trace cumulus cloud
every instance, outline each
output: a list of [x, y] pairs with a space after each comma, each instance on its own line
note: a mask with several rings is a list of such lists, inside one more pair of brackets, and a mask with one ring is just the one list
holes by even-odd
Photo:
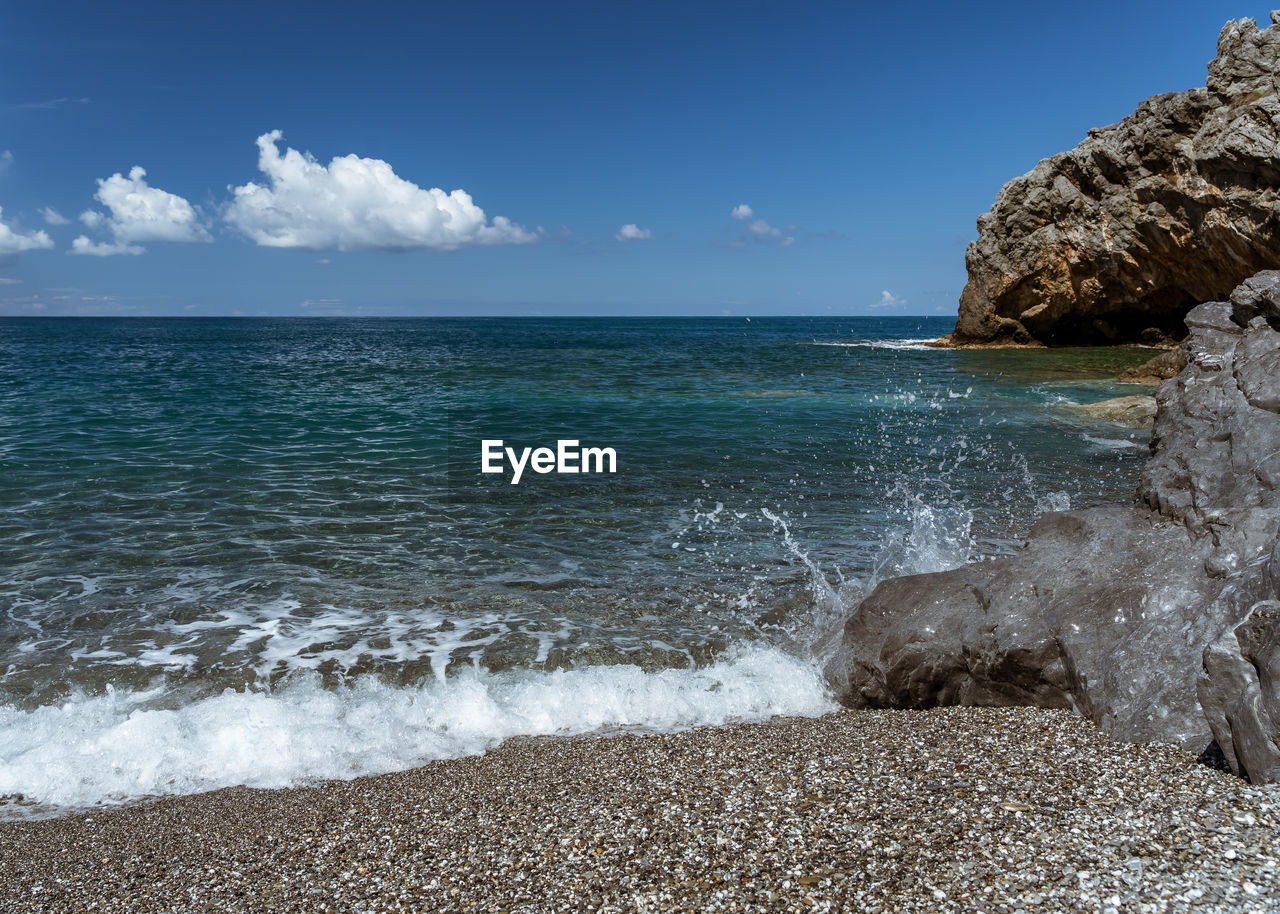
[[908, 303], [905, 299], [894, 295], [888, 290], [882, 290], [881, 298], [868, 306], [872, 308], [895, 308], [904, 306]]
[[83, 234], [73, 240], [70, 253], [82, 255], [100, 256], [129, 255], [139, 255], [145, 253], [145, 249], [138, 245], [119, 242], [95, 242]]
[[795, 243], [796, 239], [779, 228], [772, 225], [762, 218], [755, 218], [755, 213], [752, 207], [744, 203], [736, 206], [731, 210], [732, 217], [745, 223], [743, 235], [731, 246], [742, 247], [751, 242], [762, 242], [775, 243], [781, 247], [787, 247]]
[[322, 250], [454, 250], [466, 245], [532, 243], [538, 236], [500, 215], [490, 220], [469, 194], [460, 189], [447, 193], [438, 188], [425, 189], [398, 176], [387, 161], [350, 155], [334, 158], [326, 166], [310, 155], [287, 147], [282, 155], [277, 145], [283, 134], [276, 130], [258, 137], [259, 168], [268, 181], [264, 184], [251, 183], [231, 188], [234, 198], [227, 208], [225, 219], [260, 246]]
[[783, 233], [780, 229], [771, 225], [763, 219], [756, 219], [747, 224], [747, 231], [756, 236], [762, 238], [781, 238]]
[[649, 240], [653, 238], [653, 233], [647, 229], [640, 229], [635, 223], [629, 223], [622, 226], [614, 236], [616, 240], [620, 241], [643, 240]]
[[[44, 249], [49, 249], [53, 247], [52, 239], [43, 231], [39, 231], [25, 234], [14, 230], [0, 218], [0, 255], [11, 254], [27, 250]], [[0, 207], [0, 217], [3, 211]]]
[[70, 220], [61, 215], [58, 211], [50, 207], [43, 207], [38, 210], [48, 225], [61, 226], [70, 224]]
[[98, 242], [83, 234], [73, 241], [71, 253], [100, 256], [143, 253], [140, 242], [205, 242], [213, 240], [200, 220], [198, 210], [182, 197], [151, 186], [145, 180], [146, 170], [137, 165], [131, 169], [127, 178], [119, 173], [98, 181], [99, 190], [94, 196], [108, 211], [87, 210], [80, 215], [81, 222], [91, 229], [104, 229], [111, 234], [111, 241]]

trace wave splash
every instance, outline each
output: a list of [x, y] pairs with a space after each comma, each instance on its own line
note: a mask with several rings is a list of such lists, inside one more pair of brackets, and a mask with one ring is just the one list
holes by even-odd
[[954, 568], [974, 558], [973, 513], [955, 496], [929, 503], [909, 486], [895, 486], [889, 495], [897, 504], [894, 529], [885, 537], [868, 578], [849, 578], [807, 550], [795, 518], [768, 507], [732, 512], [720, 504], [686, 518], [673, 533], [675, 549], [698, 532], [731, 551], [737, 526], [766, 523], [788, 564], [802, 573], [808, 598], [805, 606], [761, 634], [765, 640], [735, 643], [709, 666], [644, 670], [632, 664], [602, 665], [552, 671], [517, 669], [496, 673], [471, 665], [446, 677], [436, 674], [415, 685], [395, 685], [369, 673], [335, 689], [312, 670], [298, 670], [276, 686], [227, 691], [181, 704], [169, 685], [74, 695], [64, 702], [30, 709], [0, 708], [0, 819], [39, 818], [166, 795], [188, 794], [236, 785], [271, 788], [401, 770], [433, 760], [479, 754], [512, 737], [670, 731], [789, 715], [818, 716], [837, 707], [821, 670], [837, 649], [842, 623], [851, 608], [884, 577]]
[[817, 716], [835, 708], [816, 666], [764, 644], [734, 648], [710, 667], [646, 672], [629, 664], [547, 672], [513, 671], [496, 675], [476, 669], [416, 687], [393, 687], [371, 676], [338, 690], [323, 689], [313, 675], [300, 678], [272, 691], [229, 691], [175, 708], [154, 707], [164, 690], [110, 691], [28, 711], [0, 707], [0, 818], [35, 818], [154, 796], [191, 793], [236, 785], [270, 788], [405, 769], [430, 760], [478, 754], [513, 736], [679, 730], [697, 726], [761, 720], [778, 715]]

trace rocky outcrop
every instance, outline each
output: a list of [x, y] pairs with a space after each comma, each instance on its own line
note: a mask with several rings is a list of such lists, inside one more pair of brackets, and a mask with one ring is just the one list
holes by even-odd
[[1182, 336], [1182, 319], [1195, 303], [1225, 298], [1234, 286], [1255, 272], [1280, 265], [1280, 27], [1258, 28], [1251, 18], [1227, 23], [1219, 36], [1217, 57], [1209, 64], [1207, 86], [1150, 98], [1121, 123], [1093, 130], [1077, 148], [1045, 160], [1001, 189], [991, 210], [978, 218], [979, 236], [966, 251], [968, 282], [961, 296], [956, 329], [947, 341], [955, 345], [1169, 342]]
[[1188, 313], [1187, 365], [1159, 388], [1151, 454], [1133, 504], [1045, 514], [1031, 531], [1025, 549], [1014, 555], [949, 571], [883, 581], [852, 613], [828, 673], [846, 704], [867, 707], [924, 707], [942, 704], [1072, 706], [1122, 740], [1179, 742], [1198, 752], [1215, 739], [1234, 770], [1255, 778], [1280, 779], [1280, 413], [1280, 333], [1270, 325], [1270, 303], [1280, 303], [1280, 273], [1263, 274], [1235, 291], [1232, 301], [1203, 304]]

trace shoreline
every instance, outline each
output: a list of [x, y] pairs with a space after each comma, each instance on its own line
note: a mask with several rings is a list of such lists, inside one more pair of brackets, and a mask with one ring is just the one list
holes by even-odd
[[73, 910], [154, 911], [434, 910], [761, 911], [1062, 910], [1263, 910], [1280, 866], [1280, 788], [1256, 786], [1200, 763], [1175, 746], [1118, 744], [1072, 712], [1014, 708], [944, 708], [922, 711], [838, 711], [816, 718], [788, 718], [654, 735], [515, 738], [481, 756], [434, 762], [407, 771], [282, 790], [228, 789], [42, 821], [0, 823], [0, 907], [49, 912]]
[[1053, 346], [1037, 341], [1022, 343], [1009, 340], [955, 342], [951, 333], [942, 337], [923, 342], [919, 345], [930, 348], [962, 350], [1042, 350], [1065, 349], [1140, 349], [1164, 352], [1176, 349], [1181, 345], [1181, 341], [1160, 344], [1135, 341], [1128, 341], [1112, 343], [1076, 344]]
[[952, 338], [952, 334], [924, 343], [922, 345], [931, 348], [967, 350], [1039, 349], [1047, 349], [1051, 348], [1040, 342], [1020, 343], [1011, 341], [989, 342], [955, 342]]

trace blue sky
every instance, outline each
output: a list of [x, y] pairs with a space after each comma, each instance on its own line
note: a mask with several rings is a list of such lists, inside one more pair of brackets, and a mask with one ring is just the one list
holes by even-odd
[[953, 314], [965, 279], [963, 249], [1003, 183], [1128, 113], [1147, 95], [1201, 85], [1222, 23], [1245, 16], [1268, 22], [1266, 6], [1217, 2], [890, 4], [828, 3], [202, 3], [169, 2], [2, 4], [0, 23], [0, 314]]

